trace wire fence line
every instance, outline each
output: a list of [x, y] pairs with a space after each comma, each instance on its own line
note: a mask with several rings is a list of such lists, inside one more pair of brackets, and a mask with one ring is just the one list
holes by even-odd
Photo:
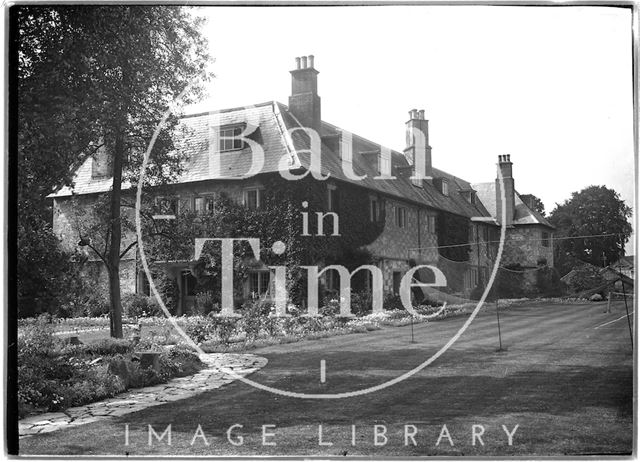
[[[548, 238], [511, 239], [505, 239], [509, 242], [521, 242], [526, 241], [528, 242], [555, 241], [588, 238], [603, 238], [615, 236], [622, 236], [624, 233], [607, 233], [605, 234], [584, 235], [576, 236], [567, 236]], [[490, 241], [474, 242], [446, 245], [440, 245], [424, 247], [417, 247], [409, 248], [409, 251], [424, 250], [433, 249], [454, 248], [474, 245], [499, 244], [501, 240], [488, 240]]]

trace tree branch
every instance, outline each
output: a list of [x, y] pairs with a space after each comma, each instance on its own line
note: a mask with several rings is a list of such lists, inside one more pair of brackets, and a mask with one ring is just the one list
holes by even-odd
[[90, 243], [85, 244], [97, 254], [106, 266], [108, 269], [109, 267], [109, 265], [107, 261], [103, 256], [103, 255], [99, 253], [97, 249]]
[[126, 254], [130, 250], [135, 246], [138, 244], [137, 240], [135, 240], [119, 255], [119, 258], [122, 259]]

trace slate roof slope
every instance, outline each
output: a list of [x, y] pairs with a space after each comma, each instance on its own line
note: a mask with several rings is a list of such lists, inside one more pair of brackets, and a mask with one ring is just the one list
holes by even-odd
[[[64, 186], [46, 197], [53, 198], [69, 196], [73, 194], [89, 194], [105, 192], [110, 190], [112, 186], [112, 177], [92, 179], [92, 158], [87, 158], [77, 169], [73, 177], [73, 187], [68, 186]], [[122, 188], [127, 190], [130, 186], [129, 183], [123, 181]]]
[[[309, 167], [308, 138], [301, 129], [289, 135], [287, 131], [300, 125], [284, 104], [271, 101], [247, 107], [234, 108], [186, 116], [181, 119], [183, 137], [176, 142], [178, 148], [187, 153], [189, 157], [178, 183], [186, 183], [217, 179], [210, 168], [209, 140], [211, 136], [211, 128], [245, 123], [249, 130], [255, 128], [248, 138], [260, 144], [264, 152], [264, 165], [260, 172], [265, 173], [278, 172], [281, 159], [285, 158], [290, 166]], [[460, 190], [471, 190], [471, 184], [444, 171], [434, 168], [434, 176], [447, 179], [449, 183], [449, 195], [445, 196], [430, 182], [424, 181], [422, 187], [415, 186], [408, 177], [412, 174], [409, 164], [402, 153], [391, 150], [394, 180], [374, 180], [379, 174], [378, 156], [381, 145], [353, 134], [352, 165], [355, 174], [368, 176], [361, 181], [350, 179], [344, 174], [337, 142], [331, 143], [331, 136], [340, 133], [340, 128], [323, 121], [321, 128], [322, 140], [322, 171], [337, 180], [349, 182], [368, 189], [430, 207], [468, 217], [491, 217], [490, 213], [480, 201], [473, 204], [460, 194]], [[88, 194], [109, 191], [112, 179], [91, 179], [92, 158], [88, 158], [76, 171], [73, 188], [64, 187], [48, 197], [61, 197], [73, 194]], [[221, 175], [237, 179], [248, 172], [251, 164], [251, 148], [221, 153]], [[405, 178], [396, 172], [395, 168], [407, 169]], [[123, 190], [131, 186], [123, 183]]]
[[[209, 145], [212, 129], [221, 126], [246, 124], [248, 131], [255, 128], [247, 137], [259, 143], [263, 149], [265, 162], [262, 172], [278, 172], [278, 163], [281, 157], [290, 152], [291, 146], [287, 146], [286, 139], [281, 132], [282, 122], [278, 120], [273, 101], [248, 107], [234, 108], [191, 115], [183, 117], [180, 122], [182, 137], [176, 141], [176, 148], [186, 153], [189, 157], [184, 167], [184, 172], [176, 183], [185, 183], [221, 178], [215, 178], [209, 164], [210, 154]], [[49, 196], [54, 198], [78, 194], [87, 194], [105, 192], [111, 188], [112, 182], [111, 178], [97, 180], [91, 178], [92, 159], [88, 158], [77, 170], [73, 182], [73, 188], [64, 187]], [[248, 147], [244, 149], [221, 153], [221, 176], [239, 177], [248, 172], [251, 164], [251, 151]], [[131, 188], [131, 184], [123, 184], [123, 189]]]
[[[341, 129], [324, 121], [320, 131], [323, 135], [322, 151], [322, 174], [330, 173], [332, 178], [358, 185], [377, 192], [400, 198], [441, 210], [447, 211], [467, 217], [490, 217], [489, 213], [479, 201], [474, 205], [461, 195], [459, 190], [472, 190], [470, 183], [441, 170], [433, 168], [434, 176], [447, 179], [449, 183], [449, 196], [445, 196], [431, 183], [424, 181], [422, 187], [415, 186], [410, 179], [401, 176], [392, 169], [392, 174], [398, 178], [394, 180], [379, 180], [374, 179], [379, 173], [378, 158], [381, 145], [356, 135], [352, 135], [352, 163], [354, 175], [367, 175], [361, 180], [355, 180], [348, 177], [344, 174], [339, 149], [331, 145], [325, 140], [332, 135], [340, 133]], [[292, 139], [302, 166], [310, 167], [310, 154], [303, 152], [308, 149], [309, 143], [301, 130], [293, 133]], [[392, 163], [393, 167], [406, 168], [411, 167], [403, 154], [391, 149]], [[283, 120], [289, 129], [301, 126], [288, 111], [286, 106], [278, 103], [284, 116]], [[378, 154], [362, 154], [367, 153], [378, 153]]]
[[[513, 225], [528, 225], [537, 224], [546, 226], [555, 229], [543, 216], [536, 211], [529, 208], [523, 201], [517, 191], [515, 193], [515, 215]], [[478, 197], [492, 217], [498, 218], [496, 208], [496, 187], [495, 182], [481, 183], [471, 185], [477, 192]]]

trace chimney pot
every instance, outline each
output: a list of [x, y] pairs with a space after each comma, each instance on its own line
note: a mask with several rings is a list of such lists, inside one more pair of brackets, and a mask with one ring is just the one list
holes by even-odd
[[[311, 128], [317, 131], [321, 129], [321, 103], [317, 88], [317, 76], [319, 72], [313, 68], [313, 63], [314, 59], [313, 55], [296, 57], [297, 70], [291, 71], [292, 83], [292, 90], [289, 99], [289, 110], [298, 120], [303, 127]], [[309, 63], [311, 67], [307, 67]]]
[[413, 109], [409, 112], [410, 118], [406, 125], [406, 146], [404, 154], [409, 164], [413, 166], [414, 174], [410, 177], [415, 186], [422, 187], [424, 180], [430, 181], [433, 175], [432, 164], [431, 149], [429, 145], [428, 128], [428, 121], [424, 120], [424, 110]]
[[[496, 178], [496, 217], [499, 222], [502, 222], [502, 210], [505, 209], [506, 219], [506, 225], [511, 227], [515, 214], [515, 190], [512, 169], [512, 165], [510, 161], [510, 154], [499, 155], [498, 174]], [[502, 196], [502, 188], [504, 188], [504, 202]]]

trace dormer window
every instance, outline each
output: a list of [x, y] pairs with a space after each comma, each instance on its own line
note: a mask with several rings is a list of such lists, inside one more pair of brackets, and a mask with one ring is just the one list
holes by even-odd
[[229, 126], [221, 127], [219, 131], [219, 148], [220, 152], [230, 151], [243, 149], [244, 144], [241, 138], [243, 130], [243, 125], [235, 125]]
[[476, 205], [476, 194], [474, 190], [470, 189], [461, 189], [463, 190], [459, 190], [460, 195], [462, 195], [470, 204], [475, 205]]
[[441, 193], [446, 196], [449, 196], [449, 189], [448, 180], [444, 179], [442, 179], [441, 182]]

